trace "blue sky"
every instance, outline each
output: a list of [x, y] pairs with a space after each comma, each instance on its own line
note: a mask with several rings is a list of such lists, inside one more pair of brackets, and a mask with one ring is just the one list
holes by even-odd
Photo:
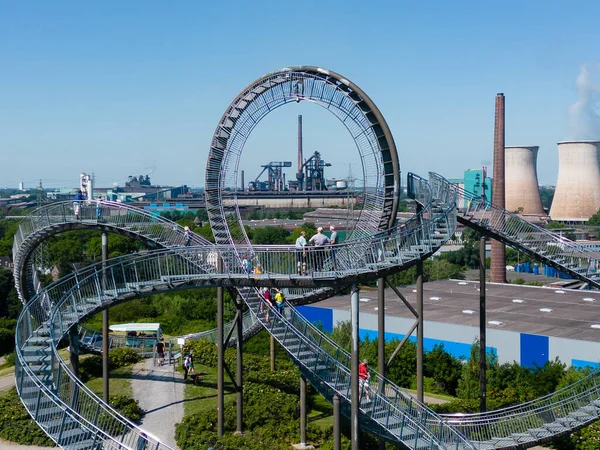
[[[539, 145], [538, 175], [541, 184], [555, 184], [557, 173], [557, 141], [578, 137], [595, 138], [594, 109], [600, 58], [598, 54], [600, 2], [515, 1], [493, 2], [428, 1], [263, 2], [145, 1], [0, 1], [0, 187], [15, 186], [22, 180], [30, 187], [41, 178], [46, 186], [76, 186], [79, 172], [95, 172], [98, 186], [107, 186], [156, 167], [151, 177], [154, 183], [202, 186], [209, 144], [220, 117], [234, 97], [249, 83], [272, 70], [291, 65], [317, 65], [341, 73], [368, 93], [385, 116], [396, 140], [403, 175], [410, 171], [425, 175], [430, 169], [451, 178], [492, 159], [495, 93], [505, 92], [507, 112], [506, 145]], [[305, 153], [317, 150], [333, 165], [325, 175], [343, 177], [360, 162], [351, 139], [336, 119], [316, 106], [302, 102], [272, 112], [258, 126], [246, 145], [241, 165], [249, 180], [260, 173], [260, 165], [272, 160], [295, 160], [297, 114], [303, 114]], [[579, 100], [576, 80], [585, 65], [590, 86], [583, 107], [590, 109], [586, 136], [574, 136], [569, 108]]]

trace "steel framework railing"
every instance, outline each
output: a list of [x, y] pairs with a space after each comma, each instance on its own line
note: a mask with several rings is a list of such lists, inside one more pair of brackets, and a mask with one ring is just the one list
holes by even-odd
[[186, 234], [184, 227], [155, 214], [123, 203], [97, 200], [76, 202], [70, 201], [53, 203], [42, 206], [23, 218], [15, 235], [13, 245], [13, 258], [15, 283], [20, 299], [25, 302], [27, 298], [24, 287], [27, 280], [31, 283], [33, 268], [28, 263], [31, 253], [40, 242], [52, 234], [51, 230], [55, 228], [62, 230], [87, 227], [100, 227], [117, 231], [150, 241], [159, 246], [166, 247], [190, 245], [207, 245], [209, 241], [194, 233]]
[[484, 413], [470, 414], [454, 414], [444, 415], [444, 421], [454, 427], [471, 440], [480, 442], [480, 448], [507, 448], [511, 445], [515, 446], [528, 444], [533, 445], [538, 442], [563, 434], [569, 433], [590, 423], [600, 418], [600, 373], [595, 370], [582, 379], [553, 393], [531, 401], [502, 409]]
[[508, 245], [576, 278], [588, 283], [596, 288], [600, 288], [600, 254], [589, 251], [565, 237], [527, 221], [516, 214], [496, 206], [476, 194], [457, 188], [459, 197], [464, 198], [464, 204], [458, 206], [458, 217], [462, 222], [504, 242]]
[[[154, 289], [170, 289], [200, 280], [235, 280], [243, 286], [239, 290], [249, 308], [254, 323], [266, 327], [285, 348], [317, 389], [331, 400], [335, 391], [342, 400], [342, 411], [349, 415], [350, 395], [350, 355], [318, 330], [292, 308], [287, 308], [282, 316], [266, 304], [253, 285], [259, 282], [281, 281], [293, 286], [297, 280], [328, 281], [378, 274], [392, 267], [405, 267], [431, 253], [455, 231], [455, 187], [438, 175], [430, 174], [430, 183], [416, 176], [409, 176], [409, 194], [423, 204], [423, 211], [405, 224], [375, 235], [372, 239], [336, 247], [335, 268], [329, 253], [323, 253], [324, 270], [308, 275], [298, 275], [292, 248], [275, 246], [251, 247], [238, 246], [236, 254], [227, 246], [213, 245], [184, 247], [115, 259], [104, 272], [100, 265], [91, 266], [41, 290], [21, 314], [17, 328], [17, 387], [22, 400], [36, 421], [61, 447], [74, 449], [93, 448], [134, 448], [142, 443], [151, 448], [168, 448], [145, 434], [102, 402], [73, 375], [57, 353], [57, 344], [70, 328], [87, 316], [120, 298], [148, 294]], [[410, 448], [481, 449], [525, 447], [580, 427], [598, 418], [599, 402], [598, 376], [595, 372], [579, 382], [553, 394], [531, 402], [484, 414], [439, 416], [410, 397], [388, 380], [376, 373], [372, 374], [372, 401], [368, 403], [361, 399], [361, 425], [393, 442], [401, 441]], [[260, 274], [250, 273], [238, 263], [238, 256], [245, 253], [252, 254], [255, 262], [268, 269]], [[218, 272], [219, 260], [223, 261], [222, 270]]]
[[[52, 408], [52, 414], [59, 416], [61, 424], [67, 424], [75, 443], [102, 440], [109, 449], [110, 436], [117, 436], [122, 442], [122, 447], [131, 446], [143, 437], [138, 430], [118, 415], [110, 415], [107, 408], [73, 376], [57, 354], [55, 345], [70, 328], [92, 312], [102, 308], [120, 295], [138, 293], [157, 285], [170, 285], [186, 279], [208, 277], [206, 270], [210, 269], [212, 278], [227, 278], [214, 270], [213, 259], [218, 257], [225, 261], [235, 261], [225, 246], [212, 245], [208, 248], [197, 247], [166, 250], [135, 258], [131, 257], [122, 258], [103, 273], [99, 265], [88, 268], [42, 290], [28, 306], [20, 318], [17, 335], [18, 387], [24, 402], [37, 419], [42, 396], [61, 406], [60, 411]], [[452, 211], [441, 214], [438, 221], [440, 226], [432, 226], [433, 221], [421, 221], [420, 228], [400, 227], [393, 233], [378, 236], [371, 241], [374, 248], [384, 251], [370, 251], [371, 256], [363, 260], [366, 268], [355, 262], [349, 267], [338, 267], [333, 276], [341, 278], [371, 273], [380, 267], [387, 268], [391, 259], [397, 265], [401, 259], [392, 250], [402, 251], [407, 250], [417, 258], [434, 250], [434, 246], [421, 238], [448, 231], [448, 215], [452, 215]], [[249, 274], [233, 264], [225, 265], [226, 277], [246, 280], [253, 285], [255, 277], [266, 279], [292, 278], [296, 272], [296, 265], [290, 263], [283, 255], [290, 252], [289, 248], [266, 247], [254, 250], [265, 267], [278, 268], [276, 273]], [[44, 428], [61, 445], [69, 447], [72, 442], [66, 440], [65, 428], [54, 423], [54, 428]], [[36, 401], [29, 397], [27, 388], [37, 383]], [[429, 436], [429, 430], [419, 430], [416, 422], [414, 428], [421, 439]], [[248, 306], [257, 306], [261, 301], [253, 303], [247, 299]], [[313, 346], [316, 337], [304, 341]], [[404, 416], [407, 425], [414, 419]], [[253, 309], [255, 316], [260, 315], [260, 309]], [[291, 271], [287, 274], [281, 272], [285, 268]], [[416, 234], [419, 238], [413, 240], [411, 234]], [[33, 356], [28, 356], [27, 351], [34, 351]], [[42, 427], [45, 418], [40, 416]], [[41, 339], [42, 345], [35, 345]], [[54, 344], [50, 348], [44, 344]]]

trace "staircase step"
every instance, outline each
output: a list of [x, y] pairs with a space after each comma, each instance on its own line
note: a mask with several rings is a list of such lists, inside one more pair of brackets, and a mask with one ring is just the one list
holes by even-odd
[[100, 443], [100, 440], [94, 440], [93, 438], [89, 438], [84, 440], [74, 443], [62, 446], [68, 450], [88, 450], [94, 448], [103, 448]]
[[[42, 365], [47, 365], [51, 362], [52, 358], [51, 354], [47, 354], [49, 353], [47, 351], [46, 353], [38, 355], [24, 355], [23, 358], [24, 361], [29, 364]], [[39, 364], [34, 364], [37, 363]]]
[[536, 438], [529, 433], [515, 433], [511, 435], [516, 442], [523, 443], [530, 442], [536, 440]]

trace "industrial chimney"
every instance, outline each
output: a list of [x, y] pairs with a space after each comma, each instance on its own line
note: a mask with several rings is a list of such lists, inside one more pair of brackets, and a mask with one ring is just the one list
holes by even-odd
[[600, 210], [600, 141], [568, 141], [570, 142], [558, 142], [559, 164], [558, 176], [554, 198], [551, 207], [550, 212], [551, 220], [581, 222], [586, 221]]
[[302, 131], [302, 115], [298, 115], [298, 161], [296, 177], [298, 182], [298, 190], [300, 191], [304, 190], [304, 183], [303, 160], [303, 154]]
[[517, 212], [524, 215], [534, 215], [541, 216], [545, 215], [541, 201], [537, 176], [537, 157], [539, 146], [509, 146], [505, 148], [505, 198], [506, 204], [505, 209], [512, 212]]
[[[505, 208], [505, 99], [504, 94], [500, 93], [496, 95], [495, 110], [493, 177], [492, 203], [501, 208]], [[505, 283], [506, 281], [505, 245], [501, 242], [496, 240], [491, 240], [491, 259], [490, 282]]]

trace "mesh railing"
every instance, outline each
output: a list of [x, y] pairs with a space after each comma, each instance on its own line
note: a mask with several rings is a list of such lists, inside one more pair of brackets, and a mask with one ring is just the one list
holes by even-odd
[[[77, 323], [88, 314], [121, 295], [147, 288], [154, 284], [162, 284], [196, 277], [217, 276], [223, 275], [216, 271], [217, 257], [230, 261], [235, 257], [226, 246], [211, 245], [207, 247], [186, 247], [162, 251], [136, 257], [130, 256], [113, 261], [108, 269], [102, 272], [101, 265], [92, 266], [44, 289], [31, 302], [20, 318], [17, 336], [17, 354], [19, 362], [19, 376], [33, 383], [40, 382], [38, 376], [25, 360], [21, 351], [27, 342], [40, 333], [40, 327], [47, 327], [52, 343], [50, 370], [41, 376], [48, 376], [51, 384], [41, 389], [37, 403], [23, 401], [31, 411], [39, 407], [42, 396], [61, 405], [62, 416], [74, 417], [79, 427], [84, 427], [96, 439], [108, 440], [116, 436], [125, 445], [132, 445], [145, 438], [135, 426], [113, 412], [73, 376], [56, 351], [56, 344], [69, 328]], [[295, 264], [291, 265], [284, 255], [289, 252], [289, 248], [263, 247], [255, 250], [267, 267], [279, 269], [277, 273], [250, 274], [230, 263], [227, 273], [228, 277], [252, 278], [259, 277], [265, 278], [286, 276], [282, 269], [291, 269], [288, 276], [296, 272]], [[393, 247], [401, 251], [412, 246], [420, 247], [420, 239], [413, 241], [407, 228], [398, 227], [395, 234], [378, 236], [370, 242], [375, 246], [388, 249]], [[367, 273], [377, 268], [361, 268], [361, 264], [355, 262], [346, 272], [339, 270], [337, 275]], [[386, 259], [396, 256], [384, 252], [382, 261], [373, 259], [373, 265], [383, 264], [387, 268]], [[419, 237], [434, 233], [438, 228], [422, 223], [421, 228], [430, 227], [430, 233], [420, 229]], [[260, 303], [259, 297], [255, 295], [247, 297], [247, 304], [255, 306]], [[337, 362], [340, 377], [349, 370]], [[407, 425], [414, 420], [403, 414]], [[162, 448], [159, 443], [152, 442], [152, 448]], [[420, 435], [427, 436], [428, 430], [419, 430]], [[260, 315], [260, 309], [253, 309], [255, 317]], [[20, 382], [20, 392], [24, 392], [22, 388], [28, 385]], [[315, 337], [309, 341], [309, 345], [314, 345]], [[424, 252], [434, 249], [427, 245]], [[40, 299], [46, 299], [43, 304], [37, 304]], [[327, 356], [328, 361], [335, 362], [334, 358]], [[322, 336], [319, 341], [325, 347]], [[371, 254], [381, 256], [377, 251]], [[389, 399], [381, 399], [386, 404]]]
[[25, 272], [31, 268], [27, 266], [27, 259], [38, 243], [35, 238], [41, 236], [48, 229], [65, 225], [90, 226], [99, 225], [124, 231], [130, 234], [142, 237], [161, 246], [166, 247], [193, 245], [205, 245], [210, 242], [197, 234], [187, 232], [184, 228], [176, 223], [155, 214], [122, 203], [99, 200], [76, 202], [70, 201], [53, 203], [42, 206], [23, 218], [14, 239], [13, 246], [13, 256], [15, 283], [19, 295], [22, 300], [26, 300], [22, 278], [26, 276]]
[[458, 207], [458, 213], [462, 218], [504, 240], [507, 244], [527, 253], [577, 278], [587, 282], [600, 289], [600, 258], [598, 253], [591, 252], [565, 237], [527, 221], [516, 214], [496, 206], [477, 195], [457, 187], [459, 197], [464, 198], [464, 204]]

